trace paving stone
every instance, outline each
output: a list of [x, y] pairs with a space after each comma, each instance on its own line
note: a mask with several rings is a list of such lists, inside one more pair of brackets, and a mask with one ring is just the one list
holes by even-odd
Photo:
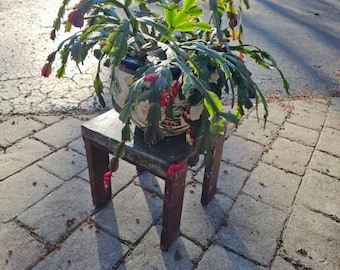
[[[283, 103], [279, 103], [269, 103], [269, 113], [267, 121], [272, 123], [280, 125], [281, 124], [285, 121], [287, 113], [287, 106]], [[264, 114], [264, 110], [262, 105], [260, 104], [258, 108], [258, 115], [260, 119]], [[250, 115], [252, 117], [257, 118], [257, 113], [255, 109]]]
[[165, 269], [192, 269], [193, 265], [192, 260], [196, 260], [202, 252], [201, 248], [190, 241], [182, 237], [180, 237], [174, 242], [167, 252], [162, 252], [159, 245], [160, 241], [160, 236], [162, 227], [158, 224], [157, 226], [153, 226], [133, 252], [125, 260], [125, 262], [118, 269], [130, 270], [139, 269], [159, 269], [157, 270]]
[[93, 227], [89, 228], [88, 226], [84, 225], [72, 234], [63, 244], [60, 249], [57, 249], [36, 266], [33, 270], [43, 270], [47, 269], [51, 270], [68, 269], [72, 269], [77, 270], [81, 269], [102, 270], [110, 270], [125, 254], [129, 248], [114, 238], [103, 231], [100, 230]]
[[[136, 177], [134, 181], [134, 184], [138, 185], [145, 189], [158, 194], [158, 195], [163, 196], [165, 187], [165, 180], [159, 177], [157, 177], [148, 172], [145, 171]], [[187, 178], [188, 180], [188, 175]]]
[[313, 155], [311, 161], [310, 167], [315, 170], [323, 173], [337, 178], [340, 179], [340, 173], [339, 158], [329, 155], [320, 151], [316, 150]]
[[81, 223], [93, 212], [94, 208], [92, 204], [91, 193], [89, 184], [82, 180], [77, 178], [65, 183], [48, 196], [36, 204], [19, 215], [17, 219], [28, 227], [32, 229], [33, 232], [52, 244], [56, 243], [63, 239], [64, 236]]
[[57, 148], [64, 146], [81, 136], [81, 121], [77, 119], [69, 117], [59, 122], [54, 124], [43, 130], [35, 134], [34, 137]]
[[13, 223], [4, 224], [0, 223], [0, 268], [5, 270], [10, 269], [30, 269], [31, 266], [35, 264], [38, 259], [43, 256], [46, 252], [43, 245], [42, 245], [22, 229]]
[[286, 217], [284, 213], [250, 197], [245, 195], [238, 196], [238, 198], [230, 213], [230, 217], [226, 226], [221, 227], [216, 237], [216, 241], [222, 245], [235, 251], [250, 259], [252, 259], [264, 265], [269, 265], [275, 254], [277, 243], [277, 239], [279, 239]]
[[302, 204], [306, 206], [320, 211], [327, 214], [334, 215], [340, 218], [340, 207], [339, 209], [340, 201], [340, 181], [336, 179], [314, 171], [308, 170], [304, 177], [296, 199], [296, 204]]
[[33, 116], [33, 118], [38, 120], [42, 122], [47, 125], [51, 125], [63, 119], [65, 117], [61, 115], [35, 115], [37, 116]]
[[256, 164], [260, 158], [264, 150], [264, 148], [258, 144], [255, 143], [236, 136], [230, 136], [225, 142], [223, 147], [222, 160], [245, 169], [250, 170], [255, 167]]
[[313, 148], [294, 142], [288, 140], [283, 138], [278, 138], [273, 144], [271, 149], [263, 155], [262, 160], [275, 166], [291, 172], [295, 173], [299, 175], [303, 175], [312, 154]]
[[[284, 127], [280, 132], [280, 136], [299, 143], [309, 146], [314, 147], [316, 144], [318, 140], [319, 136], [319, 131], [314, 130], [303, 127], [287, 122], [288, 123], [285, 123]], [[308, 134], [308, 136], [305, 135]]]
[[267, 122], [264, 128], [264, 121], [258, 121], [251, 117], [243, 120], [241, 125], [235, 130], [234, 134], [235, 134], [249, 140], [259, 143], [263, 145], [269, 145], [274, 139], [277, 136], [279, 128], [278, 126], [269, 122]]
[[331, 100], [330, 104], [329, 109], [333, 111], [340, 111], [340, 98], [337, 97], [333, 97]]
[[256, 168], [253, 171], [242, 191], [250, 195], [256, 199], [260, 200], [272, 206], [280, 209], [290, 214], [290, 210], [301, 180], [301, 178], [293, 174], [284, 172], [284, 171], [271, 166], [264, 163], [260, 162]]
[[294, 266], [279, 256], [278, 255], [275, 259], [274, 263], [270, 269], [273, 270], [296, 270], [296, 268], [294, 268]]
[[[249, 176], [249, 172], [245, 170], [236, 167], [228, 164], [222, 161], [220, 164], [218, 179], [217, 184], [217, 191], [228, 195], [234, 198], [236, 198], [243, 185], [245, 181]], [[201, 170], [198, 174], [194, 176], [194, 179], [201, 183], [203, 183], [204, 174], [204, 170]]]
[[141, 188], [132, 184], [127, 188], [122, 191], [116, 196], [113, 199], [111, 204], [111, 202], [93, 216], [94, 221], [111, 234], [123, 240], [125, 240], [131, 243], [135, 243], [144, 234], [154, 221], [157, 221], [160, 217], [162, 213], [162, 200], [156, 196], [152, 195], [148, 192], [144, 192]]
[[0, 183], [0, 218], [4, 223], [16, 217], [20, 213], [41, 199], [58, 186], [62, 184], [63, 181], [34, 165], [25, 169], [1, 182]]
[[301, 100], [295, 100], [291, 101], [291, 105], [295, 108], [301, 108], [308, 109], [314, 111], [326, 112], [328, 109], [328, 100], [326, 99], [303, 99]]
[[31, 134], [44, 127], [44, 125], [31, 119], [27, 117], [21, 116], [15, 116], [17, 117], [12, 117], [6, 121], [2, 123], [0, 123], [0, 146], [5, 147], [9, 146], [10, 145], [18, 140], [23, 138]]
[[86, 154], [84, 142], [82, 137], [81, 137], [68, 144], [68, 146], [77, 152], [81, 154], [86, 156]]
[[87, 182], [91, 181], [89, 179], [89, 173], [87, 167], [86, 169], [79, 173], [77, 176], [87, 181]]
[[227, 251], [222, 247], [217, 245], [212, 245], [204, 255], [202, 259], [199, 263], [197, 269], [200, 270], [212, 269], [217, 270], [226, 270], [224, 269], [233, 270], [263, 270], [266, 269], [253, 263], [249, 261], [234, 253]]
[[330, 110], [327, 115], [326, 121], [325, 122], [325, 126], [328, 127], [335, 129], [340, 130], [340, 111]]
[[316, 147], [319, 150], [324, 151], [337, 156], [340, 157], [340, 139], [339, 141], [340, 135], [340, 131], [334, 129], [328, 128], [324, 128], [321, 133], [320, 138]]
[[[326, 269], [328, 270], [339, 269], [340, 255], [340, 244], [339, 223], [318, 213], [316, 213], [302, 206], [296, 206], [292, 214], [283, 237], [282, 248], [280, 252], [282, 255], [298, 262], [312, 269]], [[303, 252], [298, 252], [301, 248]]]
[[54, 174], [65, 180], [69, 180], [77, 174], [85, 169], [87, 165], [86, 157], [70, 149], [63, 148], [48, 156], [37, 163], [41, 167]]
[[16, 143], [10, 147], [6, 149], [6, 153], [0, 155], [0, 181], [9, 176], [22, 169], [28, 165], [40, 159], [48, 154], [52, 151], [49, 147], [33, 139], [28, 138], [24, 138]]
[[214, 235], [221, 224], [225, 221], [233, 202], [231, 199], [224, 195], [220, 194], [216, 194], [214, 198], [210, 201], [208, 205], [204, 206], [200, 203], [202, 189], [200, 184], [186, 186], [185, 191], [180, 231], [191, 239], [194, 239], [203, 245], [207, 245]]
[[293, 112], [290, 115], [287, 120], [288, 122], [292, 123], [309, 128], [317, 130], [321, 130], [323, 126], [325, 117], [326, 117], [326, 113], [313, 108], [306, 107], [294, 106]]

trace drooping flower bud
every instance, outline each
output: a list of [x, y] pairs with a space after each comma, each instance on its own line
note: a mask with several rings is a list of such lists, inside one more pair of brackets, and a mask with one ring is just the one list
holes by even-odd
[[112, 172], [113, 171], [107, 171], [103, 176], [103, 180], [104, 186], [107, 190], [108, 189], [111, 182]]
[[49, 77], [50, 73], [51, 75], [52, 68], [50, 63], [46, 63], [42, 68], [41, 71], [41, 75], [44, 77]]
[[73, 11], [69, 13], [68, 17], [67, 22], [72, 24], [73, 26], [81, 28], [84, 24], [84, 14], [79, 10], [73, 10]]
[[189, 166], [185, 163], [180, 163], [176, 164], [171, 164], [168, 169], [167, 174], [167, 175], [169, 178], [173, 178], [176, 174], [177, 173], [181, 171], [186, 170], [188, 167]]
[[155, 73], [150, 73], [145, 76], [145, 81], [150, 82], [155, 81], [158, 77], [159, 76]]
[[176, 98], [181, 87], [181, 83], [180, 83], [176, 81], [176, 82], [173, 83], [171, 90], [171, 94], [173, 101]]
[[163, 92], [160, 97], [160, 106], [163, 107], [167, 107], [169, 105], [171, 97], [169, 92]]

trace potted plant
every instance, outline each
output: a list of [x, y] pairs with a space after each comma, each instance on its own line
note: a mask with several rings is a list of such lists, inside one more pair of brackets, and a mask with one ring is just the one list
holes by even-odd
[[[187, 132], [187, 142], [197, 149], [197, 153], [203, 153], [211, 147], [214, 135], [225, 133], [225, 120], [237, 124], [244, 111], [261, 103], [264, 108], [264, 119], [269, 114], [265, 98], [251, 77], [251, 73], [245, 65], [244, 55], [253, 59], [262, 67], [277, 70], [281, 76], [284, 87], [288, 93], [289, 85], [271, 55], [255, 46], [242, 44], [242, 10], [249, 7], [248, 0], [209, 0], [208, 2], [196, 0], [173, 1], [163, 0], [81, 0], [66, 17], [69, 0], [64, 0], [61, 5], [51, 33], [52, 40], [64, 21], [65, 31], [70, 31], [72, 27], [80, 28], [65, 40], [47, 57], [47, 61], [42, 70], [42, 76], [49, 76], [58, 52], [61, 58], [61, 63], [56, 73], [60, 79], [65, 74], [67, 61], [71, 59], [79, 66], [85, 61], [88, 54], [93, 53], [98, 60], [97, 71], [94, 75], [94, 89], [102, 105], [105, 106], [103, 94], [102, 68], [107, 67], [111, 69], [110, 88], [113, 92], [113, 105], [120, 113], [120, 118], [124, 125], [122, 132], [122, 144], [114, 151], [117, 157], [124, 156], [124, 143], [132, 138], [131, 124], [133, 120], [144, 129], [145, 140], [152, 145], [163, 139], [165, 132]], [[231, 102], [235, 112], [224, 112], [222, 104], [227, 95]], [[123, 103], [115, 98], [125, 92]], [[122, 77], [122, 71], [127, 72], [127, 78]]]

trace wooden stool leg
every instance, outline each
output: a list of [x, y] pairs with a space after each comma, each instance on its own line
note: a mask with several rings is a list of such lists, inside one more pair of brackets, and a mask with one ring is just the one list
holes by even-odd
[[97, 147], [88, 139], [84, 138], [87, 160], [91, 189], [93, 204], [97, 207], [103, 206], [110, 200], [111, 196], [111, 186], [106, 190], [103, 183], [103, 174], [108, 171], [109, 157], [108, 153]]
[[217, 181], [218, 177], [221, 158], [223, 150], [223, 144], [225, 139], [224, 135], [222, 135], [217, 137], [213, 151], [209, 151], [205, 156], [205, 161], [204, 159], [205, 167], [204, 178], [203, 183], [201, 201], [202, 205], [207, 205], [214, 196], [216, 192]]
[[186, 170], [178, 173], [176, 178], [172, 180], [165, 180], [165, 191], [163, 205], [162, 233], [161, 234], [161, 243], [160, 245], [162, 250], [167, 251], [171, 245], [174, 240], [176, 240], [179, 235], [180, 231], [180, 226], [182, 210], [184, 194], [186, 175]]

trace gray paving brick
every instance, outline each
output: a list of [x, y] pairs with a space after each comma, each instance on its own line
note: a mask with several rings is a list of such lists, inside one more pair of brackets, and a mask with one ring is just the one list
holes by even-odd
[[54, 124], [43, 130], [35, 134], [34, 137], [57, 148], [64, 146], [81, 136], [81, 129], [80, 127], [82, 122], [80, 120], [70, 117], [68, 117], [59, 122]]
[[72, 148], [74, 150], [83, 155], [86, 155], [85, 147], [84, 142], [82, 137], [79, 138], [68, 144], [68, 147]]
[[31, 166], [12, 176], [1, 182], [0, 183], [0, 218], [4, 223], [16, 217], [20, 213], [41, 199], [55, 188], [63, 183], [63, 181], [39, 168], [38, 166]]
[[317, 130], [321, 130], [324, 123], [324, 120], [326, 116], [326, 112], [320, 111], [316, 109], [307, 107], [295, 106], [294, 107], [292, 114], [288, 117], [287, 121], [298, 125]]
[[337, 156], [340, 157], [340, 131], [334, 129], [328, 128], [324, 128], [321, 133], [320, 138], [316, 147], [319, 150], [327, 152]]
[[118, 237], [123, 240], [127, 240], [131, 243], [135, 243], [147, 230], [151, 226], [152, 222], [158, 220], [162, 213], [162, 200], [155, 196], [154, 196], [147, 192], [143, 192], [142, 188], [132, 184], [130, 186], [118, 194], [111, 202], [93, 216], [94, 221], [111, 234]]
[[[236, 198], [243, 185], [245, 181], [249, 176], [249, 172], [245, 170], [236, 167], [225, 163], [226, 162], [221, 162], [220, 165], [217, 186], [217, 191], [220, 192], [224, 193], [234, 198]], [[201, 183], [203, 183], [204, 174], [204, 170], [202, 169], [198, 174], [194, 176], [194, 179]]]
[[222, 160], [245, 169], [250, 170], [254, 167], [260, 158], [264, 150], [264, 148], [258, 144], [255, 143], [236, 136], [230, 136], [225, 142], [223, 147]]
[[63, 244], [61, 248], [56, 250], [48, 256], [33, 269], [36, 270], [43, 270], [47, 269], [51, 270], [68, 269], [72, 269], [77, 270], [81, 269], [102, 270], [110, 270], [125, 254], [129, 248], [111, 236], [104, 232], [95, 228], [84, 225], [70, 236]]
[[86, 169], [79, 173], [77, 176], [89, 182], [89, 175], [87, 167]]
[[[281, 124], [285, 121], [287, 113], [288, 108], [286, 107], [288, 106], [283, 103], [280, 102], [276, 103], [269, 103], [269, 109], [268, 122], [269, 122], [280, 125]], [[258, 115], [260, 119], [262, 119], [264, 114], [264, 111], [262, 105], [260, 104], [258, 108]], [[252, 117], [257, 118], [257, 113], [255, 109], [250, 115]]]
[[20, 139], [21, 139], [31, 134], [44, 127], [44, 125], [31, 119], [27, 117], [21, 116], [15, 116], [17, 117], [12, 117], [8, 120], [2, 123], [0, 123], [0, 146], [5, 147], [6, 147]]
[[313, 155], [311, 161], [310, 167], [315, 170], [326, 174], [332, 176], [336, 177], [340, 180], [340, 172], [339, 159], [335, 157], [325, 153], [316, 150]]
[[[339, 224], [332, 220], [318, 213], [313, 212], [302, 206], [296, 206], [292, 214], [283, 237], [282, 248], [280, 253], [284, 256], [294, 260], [312, 269], [325, 269], [330, 270], [339, 269], [340, 255], [340, 243]], [[305, 251], [306, 255], [297, 251], [301, 249]]]
[[340, 111], [340, 98], [338, 97], [333, 97], [331, 100], [330, 104], [329, 109], [333, 111]]
[[304, 177], [296, 199], [296, 203], [304, 205], [323, 212], [327, 214], [334, 215], [340, 218], [340, 207], [339, 209], [340, 201], [340, 182], [336, 179], [308, 169]]
[[227, 215], [228, 215], [230, 207], [232, 206], [233, 201], [225, 195], [217, 194], [215, 196], [206, 206], [202, 206], [200, 201], [201, 197], [201, 185], [198, 184], [194, 186], [190, 185], [186, 187], [184, 198], [181, 225], [180, 229], [183, 234], [197, 241], [203, 245], [207, 245], [209, 241], [214, 235], [221, 223], [225, 221]]
[[295, 173], [299, 175], [303, 175], [305, 171], [307, 164], [308, 164], [312, 154], [313, 148], [294, 142], [288, 140], [283, 138], [278, 138], [273, 144], [271, 149], [263, 155], [262, 160], [273, 165], [288, 171]]
[[263, 145], [269, 145], [274, 139], [278, 134], [279, 127], [276, 125], [269, 122], [267, 122], [265, 128], [264, 127], [264, 121], [261, 120], [259, 121], [252, 117], [243, 120], [241, 125], [235, 130], [234, 134], [255, 142], [259, 143]]
[[92, 202], [90, 188], [89, 184], [82, 180], [77, 178], [65, 183], [51, 194], [36, 204], [19, 215], [18, 220], [30, 228], [32, 228], [32, 231], [50, 243], [54, 244], [62, 240], [64, 236], [82, 222], [93, 212], [94, 208]]
[[295, 108], [299, 108], [308, 109], [314, 111], [326, 112], [328, 109], [328, 103], [327, 99], [304, 99], [300, 100], [295, 100], [291, 101], [291, 105]]
[[30, 269], [31, 266], [37, 262], [39, 258], [43, 256], [46, 252], [43, 245], [41, 244], [28, 234], [24, 230], [13, 223], [4, 224], [0, 223], [0, 268], [5, 270], [10, 269]]
[[274, 263], [270, 269], [273, 270], [295, 270], [296, 268], [291, 264], [279, 256], [278, 255], [275, 259]]
[[201, 248], [190, 241], [180, 236], [172, 245], [167, 252], [162, 252], [159, 247], [161, 230], [161, 226], [153, 226], [145, 236], [141, 242], [133, 252], [126, 258], [125, 262], [118, 269], [130, 270], [139, 269], [156, 269], [160, 270], [173, 269], [192, 269], [193, 265], [192, 260], [196, 260], [202, 252]]
[[249, 197], [245, 195], [241, 195], [231, 210], [229, 219], [226, 226], [221, 227], [216, 237], [216, 241], [224, 246], [237, 252], [250, 259], [256, 260], [264, 265], [269, 265], [275, 254], [278, 239], [283, 229], [286, 216], [284, 213]]
[[40, 115], [33, 116], [33, 118], [38, 120], [42, 122], [47, 125], [50, 125], [55, 123], [63, 119], [64, 117], [65, 116], [57, 115], [42, 115], [44, 114]]
[[204, 255], [202, 259], [199, 263], [197, 269], [200, 270], [212, 269], [217, 270], [223, 270], [227, 269], [234, 270], [263, 270], [266, 269], [253, 263], [234, 253], [227, 251], [222, 247], [217, 245], [212, 245]]
[[[165, 182], [162, 178], [158, 177], [155, 176], [150, 173], [146, 172], [141, 173], [143, 174], [137, 175], [139, 176], [134, 179], [134, 184], [138, 185], [144, 188], [145, 189], [158, 194], [158, 195], [163, 196], [165, 187]], [[187, 178], [188, 180], [188, 175]]]
[[37, 163], [41, 167], [65, 180], [69, 180], [77, 174], [82, 171], [87, 167], [86, 157], [70, 149], [63, 148], [48, 156]]
[[296, 193], [299, 187], [300, 182], [301, 178], [293, 174], [285, 172], [272, 166], [260, 162], [254, 170], [248, 180], [242, 191], [254, 197], [255, 198], [289, 213]]
[[327, 115], [326, 121], [325, 122], [325, 126], [328, 127], [333, 128], [339, 130], [340, 130], [340, 111], [330, 110]]
[[[293, 124], [292, 124], [288, 122], [284, 124], [284, 128], [280, 131], [280, 136], [299, 143], [309, 146], [314, 147], [316, 144], [318, 140], [320, 132], [315, 130], [310, 129]], [[305, 135], [308, 134], [308, 136]]]
[[22, 169], [28, 165], [40, 159], [48, 154], [52, 151], [49, 147], [33, 139], [25, 138], [16, 143], [10, 147], [6, 149], [6, 153], [0, 155], [0, 181], [7, 177]]

